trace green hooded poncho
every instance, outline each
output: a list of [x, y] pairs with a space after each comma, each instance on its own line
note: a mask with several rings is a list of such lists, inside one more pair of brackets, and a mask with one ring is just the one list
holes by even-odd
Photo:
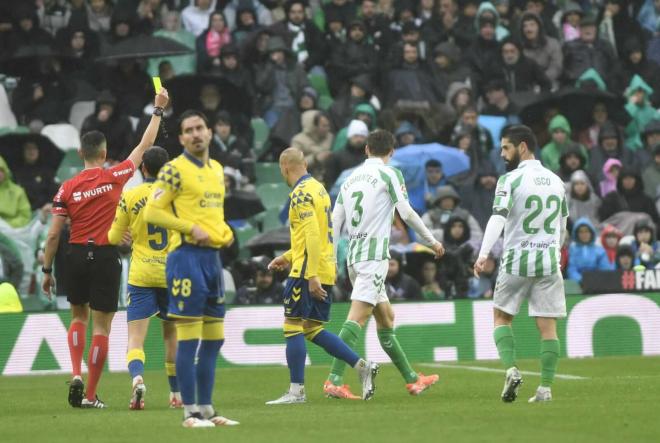
[[549, 122], [548, 131], [550, 134], [557, 129], [563, 130], [567, 135], [567, 141], [561, 146], [557, 145], [554, 141], [552, 141], [544, 146], [541, 151], [541, 161], [545, 166], [554, 172], [560, 171], [560, 160], [562, 155], [571, 148], [577, 147], [586, 159], [590, 158], [585, 147], [570, 140], [572, 129], [567, 119], [562, 115], [557, 115]]
[[23, 227], [28, 224], [32, 217], [32, 213], [30, 203], [24, 189], [12, 181], [12, 175], [4, 159], [0, 156], [0, 170], [4, 172], [4, 178], [0, 183], [0, 218], [6, 222], [11, 226], [15, 228]]

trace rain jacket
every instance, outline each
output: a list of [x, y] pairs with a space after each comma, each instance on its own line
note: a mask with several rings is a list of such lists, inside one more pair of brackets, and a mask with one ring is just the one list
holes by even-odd
[[607, 160], [603, 166], [602, 171], [604, 179], [600, 181], [600, 193], [601, 197], [604, 197], [611, 192], [616, 192], [617, 180], [610, 172], [610, 169], [614, 166], [618, 166], [621, 170], [622, 166], [621, 161], [615, 158], [610, 158], [612, 159]]
[[23, 188], [13, 182], [13, 178], [7, 164], [4, 159], [0, 156], [0, 169], [4, 172], [5, 176], [4, 180], [0, 183], [0, 218], [12, 227], [19, 228], [28, 224], [32, 216], [31, 206], [28, 198]]
[[588, 158], [588, 153], [584, 147], [570, 139], [572, 132], [571, 127], [567, 119], [561, 115], [557, 115], [549, 122], [548, 131], [551, 135], [555, 129], [561, 129], [567, 133], [567, 139], [564, 145], [560, 146], [553, 141], [552, 141], [544, 146], [541, 151], [541, 159], [543, 164], [549, 169], [554, 172], [558, 171], [560, 167], [560, 159], [563, 153], [567, 151], [571, 148], [578, 148], [582, 153], [585, 158]]
[[[524, 12], [520, 20], [520, 26], [519, 31], [522, 38], [523, 50], [523, 54], [527, 57], [533, 60], [544, 70], [546, 75], [553, 83], [557, 82], [562, 72], [563, 60], [563, 55], [559, 41], [556, 39], [547, 35], [542, 20], [535, 14], [531, 12]], [[530, 41], [525, 38], [522, 32], [523, 22], [530, 19], [535, 20], [539, 27], [539, 33], [536, 41]]]
[[611, 234], [616, 235], [619, 240], [622, 238], [623, 234], [621, 231], [614, 226], [608, 224], [602, 230], [600, 238], [601, 244], [606, 252], [609, 260], [612, 265], [616, 265], [616, 260], [618, 248], [618, 244], [613, 248], [608, 248], [606, 244], [606, 237]]
[[[593, 225], [599, 225], [598, 215], [598, 211], [601, 205], [601, 200], [594, 191], [589, 178], [585, 172], [581, 170], [573, 172], [570, 182], [571, 184], [571, 189], [568, 195], [568, 201], [569, 213], [572, 219], [575, 220], [585, 218]], [[582, 199], [578, 198], [573, 192], [573, 187], [576, 182], [583, 182], [587, 184], [588, 190], [586, 198]]]
[[[580, 282], [584, 271], [594, 271], [598, 270], [602, 271], [613, 270], [614, 266], [609, 260], [608, 256], [603, 247], [595, 244], [596, 236], [596, 231], [593, 225], [585, 218], [581, 218], [574, 224], [572, 232], [572, 243], [569, 248], [568, 279]], [[593, 234], [590, 243], [580, 243], [578, 239], [577, 232], [581, 226], [587, 226]]]
[[643, 143], [640, 136], [646, 125], [656, 117], [658, 113], [650, 103], [649, 99], [652, 95], [654, 91], [639, 75], [634, 75], [626, 91], [626, 97], [630, 98], [636, 91], [641, 90], [645, 91], [645, 99], [641, 104], [637, 105], [630, 102], [626, 104], [625, 108], [632, 119], [625, 130], [626, 140], [626, 144], [631, 150], [635, 150], [643, 148]]
[[[623, 169], [619, 174], [617, 182], [617, 192], [612, 192], [604, 197], [599, 213], [600, 219], [604, 221], [615, 213], [622, 211], [638, 212], [648, 214], [652, 219], [654, 223], [658, 223], [659, 219], [657, 211], [653, 200], [644, 193], [644, 185], [640, 175], [636, 171]], [[633, 189], [626, 191], [623, 187], [622, 182], [625, 177], [634, 177], [636, 180]]]
[[[376, 128], [377, 117], [376, 112], [373, 106], [368, 103], [362, 103], [357, 105], [354, 109], [351, 120], [357, 118], [357, 115], [363, 113], [371, 115], [371, 125], [368, 125], [370, 131]], [[332, 151], [338, 151], [343, 149], [346, 145], [348, 140], [347, 134], [348, 128], [348, 124], [338, 132], [334, 141], [332, 144]]]
[[315, 162], [314, 157], [318, 153], [330, 150], [334, 136], [332, 133], [329, 133], [322, 139], [317, 135], [314, 123], [315, 116], [319, 114], [319, 110], [309, 110], [302, 113], [301, 120], [302, 132], [295, 135], [291, 142], [291, 146], [300, 149], [304, 154], [308, 164], [312, 165]]

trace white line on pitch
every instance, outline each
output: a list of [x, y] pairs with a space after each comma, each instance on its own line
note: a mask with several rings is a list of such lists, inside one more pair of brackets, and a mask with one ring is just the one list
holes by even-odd
[[[481, 372], [500, 373], [500, 374], [504, 373], [504, 370], [494, 368], [478, 366], [454, 365], [449, 364], [437, 363], [431, 363], [429, 364], [424, 364], [427, 366], [441, 368], [455, 369], [459, 369], [475, 371]], [[585, 380], [589, 378], [581, 376], [566, 374], [556, 374], [554, 378], [569, 380]], [[519, 371], [524, 375], [529, 375], [538, 376], [542, 375], [538, 372], [528, 371]]]

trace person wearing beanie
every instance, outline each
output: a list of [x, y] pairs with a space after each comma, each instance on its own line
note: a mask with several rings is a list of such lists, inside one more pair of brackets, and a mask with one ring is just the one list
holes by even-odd
[[354, 167], [366, 160], [365, 145], [369, 130], [366, 124], [362, 121], [357, 119], [350, 122], [347, 129], [347, 142], [344, 148], [338, 151], [332, 153], [326, 163], [326, 174], [325, 179], [327, 189], [331, 188], [339, 176], [343, 171]]

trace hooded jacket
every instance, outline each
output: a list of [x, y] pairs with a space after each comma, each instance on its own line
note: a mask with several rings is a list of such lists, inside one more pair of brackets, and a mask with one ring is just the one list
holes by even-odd
[[397, 253], [392, 253], [391, 257], [399, 263], [399, 272], [395, 275], [391, 277], [387, 277], [385, 283], [386, 290], [388, 297], [392, 300], [412, 300], [421, 298], [421, 289], [419, 283], [409, 275], [404, 272], [401, 255]]
[[32, 214], [30, 203], [28, 198], [23, 188], [13, 182], [12, 174], [5, 160], [0, 156], [0, 170], [4, 173], [5, 177], [0, 184], [0, 219], [4, 220], [9, 225], [14, 228], [19, 228], [28, 224], [31, 220]]
[[[571, 189], [568, 195], [569, 216], [574, 220], [585, 218], [593, 225], [599, 225], [598, 215], [598, 211], [601, 205], [601, 200], [594, 191], [589, 178], [585, 172], [581, 170], [573, 172], [570, 182], [571, 184]], [[586, 197], [578, 198], [573, 191], [573, 188], [576, 182], [583, 182], [587, 184], [588, 191]]]
[[[521, 16], [519, 30], [523, 47], [523, 54], [537, 63], [553, 83], [557, 82], [562, 72], [563, 62], [563, 55], [559, 41], [556, 39], [547, 35], [544, 26], [543, 21], [535, 14], [531, 12], [526, 12]], [[539, 27], [538, 38], [534, 41], [527, 40], [522, 31], [524, 22], [528, 20], [535, 20]]]
[[295, 135], [291, 142], [291, 146], [300, 149], [303, 153], [309, 165], [315, 164], [315, 155], [321, 152], [328, 152], [331, 148], [334, 136], [330, 131], [325, 137], [321, 138], [318, 135], [314, 124], [314, 120], [319, 113], [319, 110], [309, 110], [302, 113], [301, 120], [302, 132]]
[[557, 145], [554, 141], [551, 141], [542, 148], [541, 153], [541, 158], [542, 162], [547, 168], [556, 173], [560, 167], [560, 159], [563, 153], [567, 152], [570, 149], [576, 149], [580, 150], [585, 158], [588, 158], [588, 153], [583, 146], [571, 140], [572, 129], [567, 119], [562, 115], [556, 115], [550, 122], [548, 128], [549, 135], [555, 130], [560, 129], [567, 133], [567, 141], [561, 146]]
[[496, 38], [497, 41], [501, 41], [508, 37], [510, 33], [508, 29], [500, 24], [500, 17], [499, 13], [493, 4], [493, 3], [487, 1], [480, 4], [475, 17], [475, 29], [477, 33], [479, 32], [484, 13], [488, 12], [492, 14], [494, 17], [495, 22]]
[[[354, 109], [350, 120], [357, 119], [358, 114], [369, 114], [372, 123], [368, 125], [370, 131], [377, 127], [377, 115], [373, 106], [368, 103], [359, 103]], [[348, 141], [347, 130], [348, 132], [348, 124], [338, 131], [334, 141], [332, 144], [332, 152], [339, 151], [345, 148]]]
[[[121, 113], [117, 105], [117, 101], [114, 95], [108, 91], [102, 91], [98, 96], [96, 101], [94, 113], [86, 117], [82, 124], [81, 133], [85, 133], [93, 130], [97, 130], [101, 132], [106, 136], [107, 144], [107, 158], [113, 160], [121, 160], [124, 153], [129, 151], [133, 145], [133, 132], [131, 123], [127, 116]], [[102, 105], [109, 105], [113, 107], [112, 115], [107, 120], [102, 122], [97, 118]]]
[[[572, 243], [569, 248], [568, 278], [581, 283], [583, 271], [606, 271], [614, 269], [614, 265], [609, 261], [608, 256], [603, 247], [595, 244], [596, 236], [596, 230], [589, 220], [585, 218], [581, 218], [574, 224], [572, 232]], [[590, 243], [579, 243], [577, 232], [581, 226], [587, 226], [593, 234]]]
[[469, 48], [466, 53], [466, 59], [473, 74], [472, 79], [472, 83], [475, 87], [484, 84], [490, 73], [501, 67], [500, 43], [497, 37], [497, 24], [499, 15], [495, 15], [496, 36], [491, 40], [484, 40], [479, 33], [480, 27], [484, 21], [483, 13], [490, 8], [482, 8], [486, 4], [482, 4], [480, 9], [481, 13], [477, 13], [475, 21], [477, 32], [477, 37]]
[[[422, 220], [427, 227], [431, 230], [436, 238], [443, 238], [444, 234], [444, 228], [448, 220], [453, 216], [457, 216], [462, 218], [467, 221], [470, 229], [471, 237], [471, 242], [480, 243], [483, 236], [483, 231], [476, 219], [466, 210], [459, 206], [461, 199], [455, 189], [448, 185], [438, 188], [436, 195], [429, 203], [429, 210], [422, 216]], [[440, 202], [446, 198], [454, 199], [455, 205], [452, 210], [445, 210], [440, 208]]]
[[549, 91], [552, 85], [550, 80], [546, 75], [542, 68], [534, 61], [528, 58], [523, 53], [522, 48], [514, 39], [507, 39], [501, 44], [510, 43], [514, 44], [520, 52], [519, 57], [515, 64], [510, 65], [505, 62], [503, 56], [499, 67], [501, 70], [493, 72], [493, 76], [503, 78], [507, 86], [508, 93], [527, 92], [534, 91], [537, 86], [542, 91]]
[[[633, 234], [635, 238], [630, 245], [634, 254], [634, 265], [641, 265], [647, 268], [653, 269], [660, 260], [660, 245], [658, 244], [655, 226], [647, 221], [645, 220], [641, 220], [634, 224]], [[637, 240], [637, 233], [643, 229], [647, 229], [651, 231], [651, 238], [649, 244], [652, 249], [652, 253], [648, 254], [643, 253], [639, 250], [641, 245]]]
[[[455, 44], [449, 41], [438, 44], [433, 51], [433, 60], [440, 55], [444, 55], [449, 61], [449, 65], [445, 68], [441, 68], [433, 61], [430, 63], [432, 80], [437, 84], [440, 91], [447, 91], [450, 86], [456, 82], [465, 82], [469, 80], [471, 75], [470, 69], [463, 63], [459, 47]], [[449, 94], [445, 93], [441, 99], [445, 101]]]
[[615, 226], [607, 224], [603, 229], [600, 236], [600, 241], [603, 248], [606, 252], [608, 259], [612, 265], [616, 265], [616, 261], [618, 248], [618, 240], [616, 246], [612, 248], [609, 248], [606, 243], [606, 238], [610, 235], [615, 235], [619, 241], [623, 237], [623, 233], [618, 229]]
[[655, 156], [660, 154], [660, 145], [658, 145], [651, 154], [654, 154], [647, 167], [643, 169], [642, 175], [645, 191], [649, 197], [650, 197], [656, 201], [659, 194], [658, 190], [660, 187], [660, 165], [657, 164], [655, 160]]
[[583, 72], [592, 67], [601, 75], [608, 85], [610, 90], [619, 91], [621, 87], [620, 82], [620, 74], [619, 62], [612, 47], [608, 42], [597, 37], [595, 41], [591, 44], [586, 43], [580, 38], [566, 43], [563, 48], [564, 59], [563, 70], [564, 81], [573, 85]]
[[626, 91], [626, 97], [629, 98], [636, 92], [640, 90], [644, 91], [645, 97], [642, 103], [636, 104], [629, 102], [624, 107], [632, 119], [625, 130], [627, 146], [632, 150], [643, 149], [643, 143], [640, 136], [647, 124], [651, 122], [659, 114], [656, 110], [650, 103], [650, 98], [653, 94], [654, 90], [638, 75], [634, 75]]
[[[557, 174], [565, 183], [570, 182], [572, 174], [578, 170], [585, 170], [587, 160], [584, 156], [581, 150], [577, 147], [573, 147], [563, 152], [560, 158], [560, 168]], [[567, 164], [567, 158], [572, 155], [575, 155], [579, 158], [580, 162], [578, 167], [573, 169], [569, 168]]]
[[[635, 170], [623, 169], [619, 174], [617, 182], [617, 192], [612, 192], [604, 197], [599, 213], [600, 220], [604, 221], [612, 215], [621, 211], [640, 212], [648, 214], [656, 224], [660, 221], [654, 202], [644, 191], [644, 185], [640, 175]], [[622, 183], [625, 177], [635, 177], [635, 186], [630, 190], [625, 190]]]
[[604, 197], [611, 192], [616, 192], [617, 181], [616, 177], [612, 175], [610, 171], [612, 167], [617, 166], [621, 169], [622, 165], [621, 161], [615, 158], [609, 158], [604, 164], [602, 168], [602, 175], [604, 178], [600, 181], [599, 185], [600, 191], [600, 196]]
[[[601, 127], [598, 137], [598, 145], [591, 150], [590, 167], [590, 173], [600, 181], [605, 178], [603, 174], [603, 168], [606, 162], [611, 159], [616, 159], [620, 160], [623, 167], [638, 170], [639, 166], [637, 157], [631, 150], [626, 148], [622, 132], [616, 124], [610, 121], [606, 121]], [[603, 146], [603, 140], [607, 138], [616, 138], [618, 143], [616, 150], [610, 151], [605, 150]]]

